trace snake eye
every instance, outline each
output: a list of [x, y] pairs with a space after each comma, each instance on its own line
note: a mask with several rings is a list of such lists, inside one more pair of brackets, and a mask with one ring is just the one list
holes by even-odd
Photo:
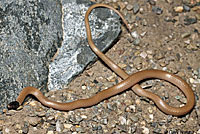
[[18, 110], [16, 109], [20, 106], [18, 101], [14, 101], [12, 102], [7, 105], [8, 110]]

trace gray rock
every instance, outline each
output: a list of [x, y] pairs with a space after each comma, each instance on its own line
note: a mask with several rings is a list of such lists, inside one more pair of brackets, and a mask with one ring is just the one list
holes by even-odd
[[186, 16], [184, 20], [184, 24], [187, 25], [189, 25], [197, 23], [197, 18], [194, 16], [189, 16], [191, 17], [187, 16]]
[[136, 14], [139, 12], [140, 7], [138, 3], [135, 3], [133, 6], [133, 13]]
[[163, 12], [162, 8], [156, 6], [152, 6], [152, 11], [158, 15], [161, 15]]
[[62, 27], [61, 16], [61, 7], [57, 0], [44, 0], [40, 2], [36, 0], [28, 1], [2, 0], [0, 3], [0, 100], [1, 104], [0, 109], [1, 110], [6, 107], [8, 103], [16, 99], [17, 96], [21, 89], [27, 86], [31, 86], [40, 87], [46, 83], [48, 78], [48, 68], [46, 65], [51, 58], [55, 54], [56, 48], [60, 43], [62, 36]]
[[183, 5], [183, 7], [184, 11], [189, 12], [190, 12], [190, 7], [186, 5]]
[[[9, 102], [15, 100], [22, 88], [29, 86], [33, 86], [38, 88], [43, 86], [42, 90], [46, 89], [47, 81], [49, 89], [61, 89], [67, 85], [75, 76], [82, 72], [87, 65], [96, 59], [96, 57], [89, 47], [86, 36], [84, 18], [86, 10], [94, 3], [86, 0], [68, 0], [64, 1], [54, 0], [47, 0], [39, 1], [35, 0], [29, 1], [18, 0], [20, 1], [9, 0], [7, 1], [0, 1], [0, 78], [0, 97], [1, 105], [0, 110], [6, 107]], [[91, 28], [94, 41], [100, 50], [105, 51], [117, 37], [121, 31], [119, 17], [114, 12], [104, 8], [99, 8], [92, 11], [90, 18]]]
[[[85, 0], [71, 0], [69, 1], [62, 1], [63, 19], [63, 40], [60, 48], [59, 49], [58, 54], [55, 58], [53, 62], [50, 63], [49, 68], [48, 85], [48, 89], [52, 90], [53, 89], [61, 89], [65, 88], [70, 81], [76, 76], [83, 71], [86, 66], [87, 65], [96, 58], [95, 54], [91, 50], [88, 44], [85, 28], [85, 24], [84, 20], [85, 14], [88, 8], [92, 3]], [[112, 11], [108, 9], [104, 8], [99, 8], [93, 10], [89, 17], [93, 39], [98, 48], [102, 51], [105, 51], [110, 45], [117, 37], [121, 30], [120, 29], [119, 17]]]

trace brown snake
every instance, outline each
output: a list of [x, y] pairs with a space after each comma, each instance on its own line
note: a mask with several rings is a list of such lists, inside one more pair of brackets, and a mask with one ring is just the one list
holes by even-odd
[[[160, 110], [167, 114], [175, 115], [176, 116], [180, 116], [185, 114], [191, 111], [191, 110], [194, 106], [195, 102], [195, 99], [194, 94], [191, 88], [184, 80], [177, 76], [173, 74], [164, 71], [158, 70], [148, 70], [140, 71], [131, 75], [129, 75], [118, 66], [98, 49], [95, 45], [92, 39], [90, 26], [89, 25], [89, 21], [88, 17], [90, 13], [94, 8], [99, 7], [105, 7], [115, 11], [121, 18], [124, 23], [128, 29], [130, 31], [131, 31], [126, 20], [124, 18], [119, 11], [110, 6], [103, 4], [93, 4], [87, 11], [85, 17], [85, 22], [88, 41], [91, 48], [114, 72], [122, 78], [125, 80], [121, 82], [114, 86], [100, 92], [93, 96], [93, 97], [85, 99], [81, 99], [71, 102], [67, 103], [63, 103], [52, 101], [48, 99], [43, 95], [41, 91], [36, 88], [32, 87], [25, 87], [21, 92], [15, 101], [8, 104], [8, 109], [17, 109], [23, 102], [27, 95], [32, 95], [36, 97], [43, 105], [59, 110], [64, 110], [66, 111], [75, 109], [80, 108], [92, 106], [108, 98], [124, 91], [130, 88], [134, 91], [137, 95], [147, 97], [154, 101]], [[137, 83], [141, 81], [150, 78], [156, 78], [168, 81], [178, 87], [184, 94], [187, 99], [187, 103], [184, 106], [180, 107], [172, 107], [170, 106], [158, 96], [152, 93], [141, 88], [141, 86]]]

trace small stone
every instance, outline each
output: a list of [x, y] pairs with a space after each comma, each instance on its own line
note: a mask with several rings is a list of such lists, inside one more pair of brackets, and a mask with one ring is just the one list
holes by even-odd
[[41, 118], [35, 117], [26, 117], [26, 119], [30, 125], [35, 126], [41, 122]]
[[86, 85], [82, 85], [82, 87], [80, 87], [84, 90], [88, 88], [87, 87]]
[[183, 7], [184, 11], [189, 12], [190, 12], [190, 7], [186, 5], [183, 5]]
[[22, 131], [23, 134], [27, 134], [29, 131], [29, 125], [26, 121], [24, 124], [24, 128], [23, 126]]
[[127, 65], [123, 63], [119, 63], [118, 65], [120, 68], [124, 68], [128, 66]]
[[136, 108], [135, 105], [130, 105], [129, 107], [131, 111], [136, 112]]
[[56, 131], [58, 132], [62, 132], [63, 128], [63, 126], [59, 120], [56, 122]]
[[178, 13], [184, 12], [183, 11], [183, 6], [177, 6], [179, 7], [174, 7], [174, 11]]
[[64, 124], [64, 128], [69, 129], [74, 125], [71, 124]]
[[88, 117], [85, 115], [81, 115], [82, 120], [83, 119], [87, 119]]
[[149, 54], [153, 54], [153, 51], [151, 50], [147, 50], [148, 55]]
[[188, 33], [184, 33], [180, 36], [183, 38], [186, 38], [190, 36], [192, 34]]
[[200, 78], [200, 68], [198, 68], [198, 78]]
[[141, 41], [139, 38], [136, 38], [133, 42], [134, 45], [139, 45]]
[[193, 84], [195, 80], [193, 78], [189, 78], [190, 83]]
[[101, 122], [102, 124], [107, 125], [108, 123], [108, 119], [106, 118], [104, 119], [102, 119]]
[[6, 128], [5, 129], [5, 133], [9, 133], [10, 131], [10, 129]]
[[142, 52], [141, 54], [140, 52], [140, 56], [143, 58], [146, 58], [147, 57], [147, 53], [146, 52]]
[[125, 125], [127, 120], [125, 120], [127, 119], [122, 116], [120, 116], [119, 119], [121, 125]]
[[200, 134], [200, 128], [197, 132], [197, 134]]
[[24, 131], [20, 130], [19, 129], [18, 134], [22, 134], [23, 132]]
[[177, 96], [179, 95], [175, 96], [176, 101], [177, 100], [180, 100], [181, 98], [181, 96]]
[[198, 50], [198, 46], [197, 48], [196, 44], [189, 44], [188, 46], [187, 44], [187, 49], [194, 50]]
[[3, 126], [5, 122], [4, 120], [0, 120], [0, 126]]
[[143, 126], [142, 128], [143, 128], [142, 132], [144, 133], [142, 134], [149, 134], [150, 133], [149, 129]]
[[138, 3], [135, 3], [133, 6], [133, 13], [136, 14], [139, 12], [140, 8]]
[[21, 129], [21, 125], [17, 124], [15, 125], [15, 129]]
[[149, 106], [148, 111], [151, 115], [153, 113], [153, 109], [150, 107]]
[[130, 119], [135, 122], [138, 122], [139, 120], [140, 119], [136, 116], [131, 116]]
[[161, 129], [159, 128], [155, 128], [153, 131], [154, 133], [159, 134], [161, 133]]
[[138, 105], [140, 105], [141, 101], [140, 99], [136, 99], [135, 103]]
[[52, 131], [48, 131], [47, 134], [54, 134], [54, 132]]
[[174, 0], [166, 0], [167, 3], [171, 4], [173, 1]]
[[154, 0], [149, 0], [147, 1], [151, 4], [149, 5], [156, 5], [156, 1]]
[[[146, 31], [142, 33], [141, 32], [140, 36], [143, 37], [145, 36], [147, 32]], [[144, 24], [143, 24], [144, 26], [146, 25]], [[146, 22], [148, 21], [144, 21]], [[147, 24], [148, 23], [146, 23], [146, 24]]]
[[38, 105], [38, 102], [36, 101], [32, 101], [28, 104], [31, 105], [32, 107], [36, 107], [34, 106]]
[[184, 43], [189, 45], [191, 42], [191, 40], [187, 39], [189, 40], [185, 40]]
[[134, 30], [131, 34], [132, 37], [135, 38], [139, 38], [139, 36], [137, 32], [135, 31]]
[[155, 6], [153, 6], [152, 9], [152, 11], [158, 15], [161, 15], [163, 12], [162, 8]]
[[131, 10], [133, 9], [133, 5], [132, 4], [128, 4], [126, 7], [126, 9], [130, 11]]
[[153, 114], [150, 114], [149, 117], [152, 122], [154, 118]]
[[163, 53], [159, 53], [155, 55], [155, 58], [158, 60], [162, 59], [163, 57], [164, 59], [164, 54]]
[[127, 6], [123, 3], [125, 2], [118, 2], [119, 6], [120, 6], [120, 10], [122, 10]]
[[161, 67], [165, 67], [166, 65], [166, 63], [165, 62], [161, 62], [159, 63]]
[[54, 116], [52, 115], [48, 117], [47, 116], [47, 120], [49, 120], [49, 121], [54, 119]]
[[143, 127], [144, 125], [145, 127], [146, 123], [145, 121], [141, 121], [140, 123]]
[[188, 17], [187, 15], [184, 20], [184, 24], [187, 25], [189, 25], [197, 23], [197, 19], [194, 15], [194, 17], [192, 16]]

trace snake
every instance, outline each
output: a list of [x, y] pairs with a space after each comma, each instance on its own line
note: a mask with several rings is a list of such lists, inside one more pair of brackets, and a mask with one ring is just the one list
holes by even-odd
[[[29, 86], [22, 89], [18, 96], [16, 100], [8, 104], [7, 107], [9, 110], [12, 109], [17, 110], [19, 106], [21, 106], [28, 95], [32, 95], [36, 97], [38, 101], [42, 103], [44, 106], [63, 111], [68, 111], [80, 108], [85, 108], [90, 107], [96, 105], [102, 101], [110, 98], [111, 97], [123, 92], [126, 90], [130, 89], [138, 95], [144, 97], [151, 99], [160, 110], [164, 113], [168, 115], [181, 116], [191, 112], [195, 104], [195, 96], [193, 91], [189, 84], [180, 77], [172, 73], [166, 71], [154, 69], [145, 70], [139, 71], [130, 75], [127, 73], [102, 52], [98, 49], [92, 39], [91, 31], [89, 21], [89, 15], [94, 8], [98, 8], [100, 7], [107, 8], [113, 11], [118, 14], [127, 28], [130, 33], [131, 31], [131, 27], [130, 29], [128, 23], [123, 16], [118, 10], [113, 7], [106, 4], [101, 4], [97, 3], [99, 4], [94, 4], [90, 6], [86, 12], [85, 17], [85, 24], [88, 42], [89, 46], [104, 63], [113, 71], [120, 77], [124, 80], [115, 85], [111, 87], [101, 91], [92, 96], [92, 97], [81, 99], [66, 103], [53, 101], [44, 96], [42, 92], [38, 89], [34, 87]], [[166, 81], [174, 85], [183, 93], [187, 100], [186, 104], [180, 107], [173, 107], [168, 104], [157, 95], [149, 91], [143, 89], [138, 83], [149, 79], [158, 79]]]

